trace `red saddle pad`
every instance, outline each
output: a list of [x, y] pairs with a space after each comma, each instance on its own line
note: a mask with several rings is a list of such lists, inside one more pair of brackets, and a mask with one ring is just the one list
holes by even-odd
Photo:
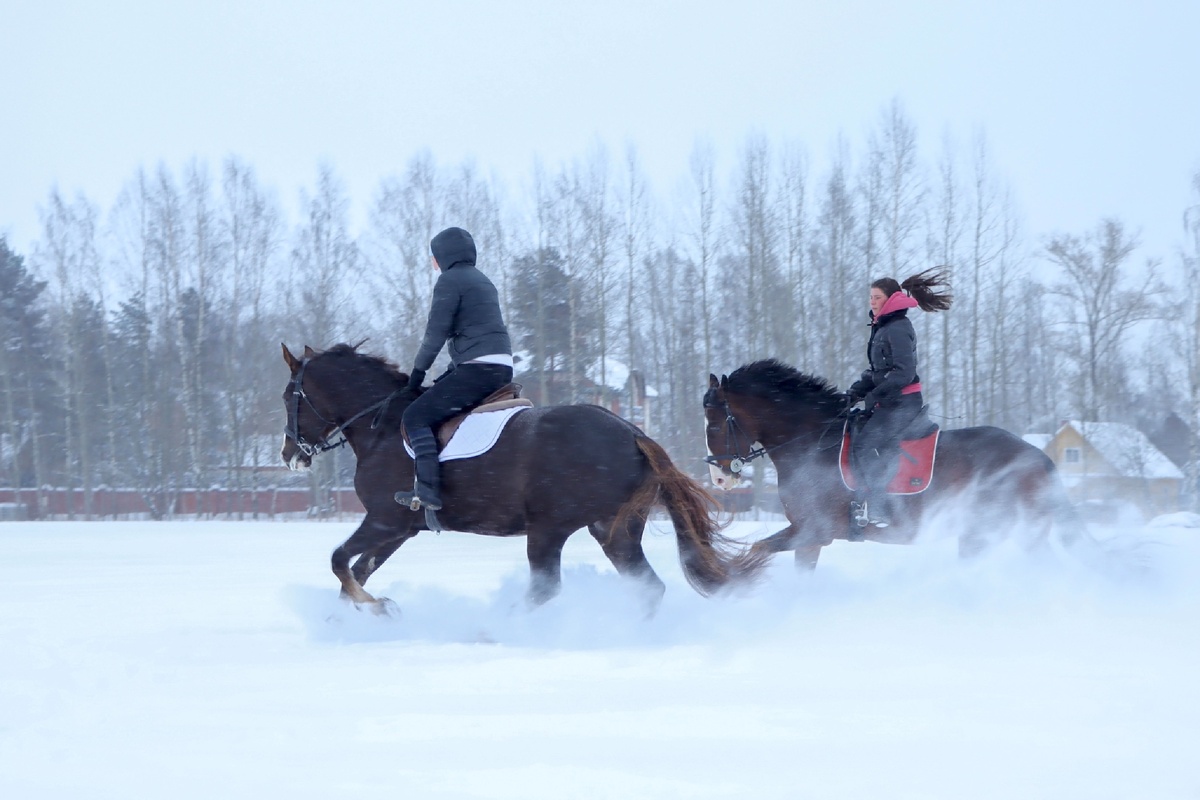
[[[940, 429], [936, 429], [931, 433], [919, 439], [904, 440], [900, 442], [899, 467], [887, 488], [888, 494], [915, 494], [924, 491], [928, 486], [932, 478]], [[850, 467], [850, 436], [848, 427], [844, 430], [839, 461], [842, 479], [847, 488], [855, 491], [858, 486]]]

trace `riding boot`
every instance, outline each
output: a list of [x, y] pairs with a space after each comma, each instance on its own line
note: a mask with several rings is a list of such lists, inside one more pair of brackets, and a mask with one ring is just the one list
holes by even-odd
[[890, 525], [890, 500], [886, 491], [876, 490], [869, 490], [866, 496], [865, 505], [865, 512], [870, 524], [880, 527], [886, 527]]
[[861, 506], [860, 515], [856, 520], [860, 526], [868, 524], [878, 527], [888, 527], [890, 523], [890, 500], [887, 491], [894, 470], [889, 458], [876, 452], [865, 460], [863, 473], [865, 490], [860, 493]]
[[423, 507], [437, 511], [442, 508], [440, 493], [440, 468], [437, 451], [437, 442], [431, 429], [419, 428], [409, 432], [409, 440], [414, 453], [415, 471], [415, 492]]

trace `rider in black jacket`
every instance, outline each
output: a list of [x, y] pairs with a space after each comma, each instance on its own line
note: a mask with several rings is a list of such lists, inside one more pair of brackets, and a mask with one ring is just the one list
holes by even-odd
[[914, 306], [930, 312], [949, 308], [952, 298], [947, 292], [934, 290], [946, 285], [944, 273], [938, 270], [927, 270], [900, 283], [891, 278], [878, 279], [870, 285], [871, 333], [868, 345], [868, 368], [849, 390], [851, 397], [860, 400], [856, 408], [869, 416], [852, 437], [852, 454], [857, 476], [865, 485], [856, 504], [856, 520], [860, 525], [873, 524], [883, 527], [889, 524], [886, 487], [895, 471], [895, 445], [901, 433], [921, 412], [924, 406], [920, 379], [917, 373], [917, 350], [915, 329], [906, 314]]
[[440, 474], [434, 430], [440, 423], [473, 406], [513, 380], [513, 365], [511, 341], [501, 313], [497, 290], [489, 278], [476, 268], [476, 246], [469, 232], [453, 226], [434, 236], [430, 245], [434, 266], [442, 271], [435, 284], [430, 312], [423, 340], [415, 359], [408, 385], [414, 390], [422, 386], [426, 373], [447, 341], [452, 364], [448, 370], [408, 406], [402, 416], [415, 457], [416, 493], [423, 506], [434, 510], [441, 509]]

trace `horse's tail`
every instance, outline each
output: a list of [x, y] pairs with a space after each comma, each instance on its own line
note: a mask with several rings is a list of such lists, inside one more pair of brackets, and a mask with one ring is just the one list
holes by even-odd
[[769, 562], [770, 554], [756, 552], [723, 535], [720, 531], [723, 526], [718, 518], [719, 506], [713, 497], [693, 479], [677, 468], [661, 445], [640, 432], [634, 440], [650, 466], [652, 473], [627, 504], [625, 508], [640, 508], [643, 514], [656, 500], [666, 507], [674, 526], [684, 575], [693, 588], [702, 595], [708, 596], [734, 583], [754, 581]]

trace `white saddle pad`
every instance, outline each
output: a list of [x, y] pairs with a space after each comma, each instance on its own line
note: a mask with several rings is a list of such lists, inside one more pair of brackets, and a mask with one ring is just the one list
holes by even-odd
[[[527, 410], [531, 406], [517, 406], [511, 408], [468, 415], [463, 421], [446, 446], [439, 454], [439, 461], [446, 461], [476, 457], [486, 452], [494, 446], [507, 424], [517, 413]], [[415, 455], [406, 440], [403, 444], [410, 458]]]

